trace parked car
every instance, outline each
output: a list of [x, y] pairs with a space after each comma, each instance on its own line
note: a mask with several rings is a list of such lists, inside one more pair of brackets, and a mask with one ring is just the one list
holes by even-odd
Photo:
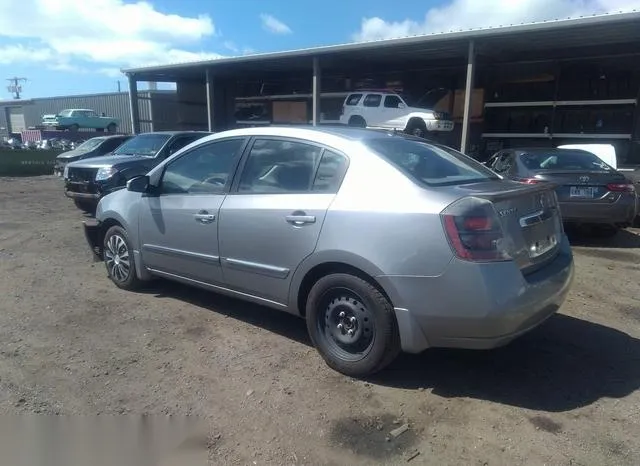
[[400, 95], [394, 92], [386, 91], [359, 91], [349, 94], [345, 99], [340, 118], [340, 122], [349, 126], [388, 129], [402, 131], [420, 137], [425, 137], [429, 133], [453, 131], [454, 125], [448, 114], [427, 108], [410, 107]]
[[568, 224], [589, 226], [599, 236], [613, 236], [621, 229], [632, 225], [638, 211], [638, 198], [633, 182], [592, 153], [585, 150], [562, 148], [505, 149], [497, 153], [487, 161], [487, 165], [497, 173], [511, 179], [529, 184], [549, 182], [555, 184], [563, 221]]
[[59, 130], [65, 130], [76, 131], [81, 128], [95, 129], [101, 131], [106, 130], [110, 132], [115, 132], [120, 123], [119, 119], [103, 115], [98, 115], [94, 110], [88, 109], [65, 109], [56, 114], [51, 114], [43, 115], [42, 124], [44, 127], [53, 128]]
[[71, 162], [97, 157], [109, 154], [126, 141], [132, 137], [128, 135], [114, 135], [112, 136], [102, 136], [89, 139], [72, 150], [61, 153], [56, 158], [54, 169], [54, 174], [58, 176], [62, 176], [66, 165]]
[[503, 179], [478, 162], [450, 148], [399, 133], [348, 128], [265, 127], [230, 130], [200, 139], [159, 164], [147, 174], [130, 179], [126, 188], [101, 198], [95, 218], [84, 223], [86, 239], [98, 258], [104, 260], [109, 277], [120, 288], [132, 290], [153, 277], [165, 277], [306, 317], [308, 331], [316, 348], [331, 367], [350, 376], [365, 376], [386, 367], [401, 350], [415, 354], [429, 347], [493, 348], [504, 344], [530, 330], [555, 313], [566, 297], [573, 277], [573, 256], [562, 226], [553, 189], [546, 184], [528, 185]]
[[167, 157], [190, 143], [211, 133], [195, 131], [169, 131], [144, 133], [130, 138], [107, 156], [98, 157], [69, 163], [64, 167], [65, 192], [66, 196], [73, 199], [77, 207], [84, 211], [92, 213], [101, 197], [111, 192], [125, 187], [127, 180], [138, 175], [145, 174]]

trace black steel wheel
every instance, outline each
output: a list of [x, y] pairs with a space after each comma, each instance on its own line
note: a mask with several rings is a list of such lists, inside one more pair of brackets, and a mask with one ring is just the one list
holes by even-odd
[[406, 129], [406, 133], [421, 138], [425, 138], [427, 134], [427, 130], [426, 125], [423, 120], [418, 120], [414, 119], [409, 122]]
[[307, 301], [307, 328], [314, 344], [328, 365], [339, 372], [354, 377], [366, 377], [384, 368], [396, 357], [400, 350], [399, 336], [393, 308], [388, 299], [372, 284], [358, 277], [348, 274], [331, 274], [320, 279], [312, 288]]

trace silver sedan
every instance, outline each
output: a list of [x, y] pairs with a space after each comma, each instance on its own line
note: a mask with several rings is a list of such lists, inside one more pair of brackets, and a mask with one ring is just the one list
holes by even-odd
[[555, 192], [544, 184], [528, 185], [504, 179], [472, 159], [452, 149], [406, 135], [352, 128], [269, 127], [231, 130], [202, 138], [171, 156], [146, 175], [129, 180], [127, 188], [107, 195], [99, 202], [95, 220], [85, 222], [85, 236], [97, 256], [105, 262], [110, 279], [119, 287], [130, 290], [155, 277], [170, 279], [261, 304], [305, 318], [311, 340], [330, 367], [349, 376], [364, 377], [386, 367], [401, 351], [416, 353], [433, 346], [484, 349], [503, 345], [540, 324], [559, 309], [567, 294], [573, 277], [573, 254], [564, 233]]

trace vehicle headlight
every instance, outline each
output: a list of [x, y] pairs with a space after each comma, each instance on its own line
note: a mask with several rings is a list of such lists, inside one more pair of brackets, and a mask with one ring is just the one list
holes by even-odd
[[118, 172], [117, 171], [116, 169], [112, 167], [103, 167], [98, 170], [96, 174], [95, 179], [97, 181], [105, 180], [111, 177]]
[[69, 169], [68, 165], [66, 165], [64, 166], [63, 177], [64, 179], [68, 179], [68, 175]]

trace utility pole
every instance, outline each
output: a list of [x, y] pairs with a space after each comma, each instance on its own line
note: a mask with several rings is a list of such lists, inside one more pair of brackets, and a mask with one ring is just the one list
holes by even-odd
[[14, 99], [21, 99], [22, 86], [19, 84], [22, 82], [26, 82], [28, 78], [18, 77], [14, 77], [12, 78], [7, 78], [10, 84], [6, 87], [8, 91], [13, 94]]

